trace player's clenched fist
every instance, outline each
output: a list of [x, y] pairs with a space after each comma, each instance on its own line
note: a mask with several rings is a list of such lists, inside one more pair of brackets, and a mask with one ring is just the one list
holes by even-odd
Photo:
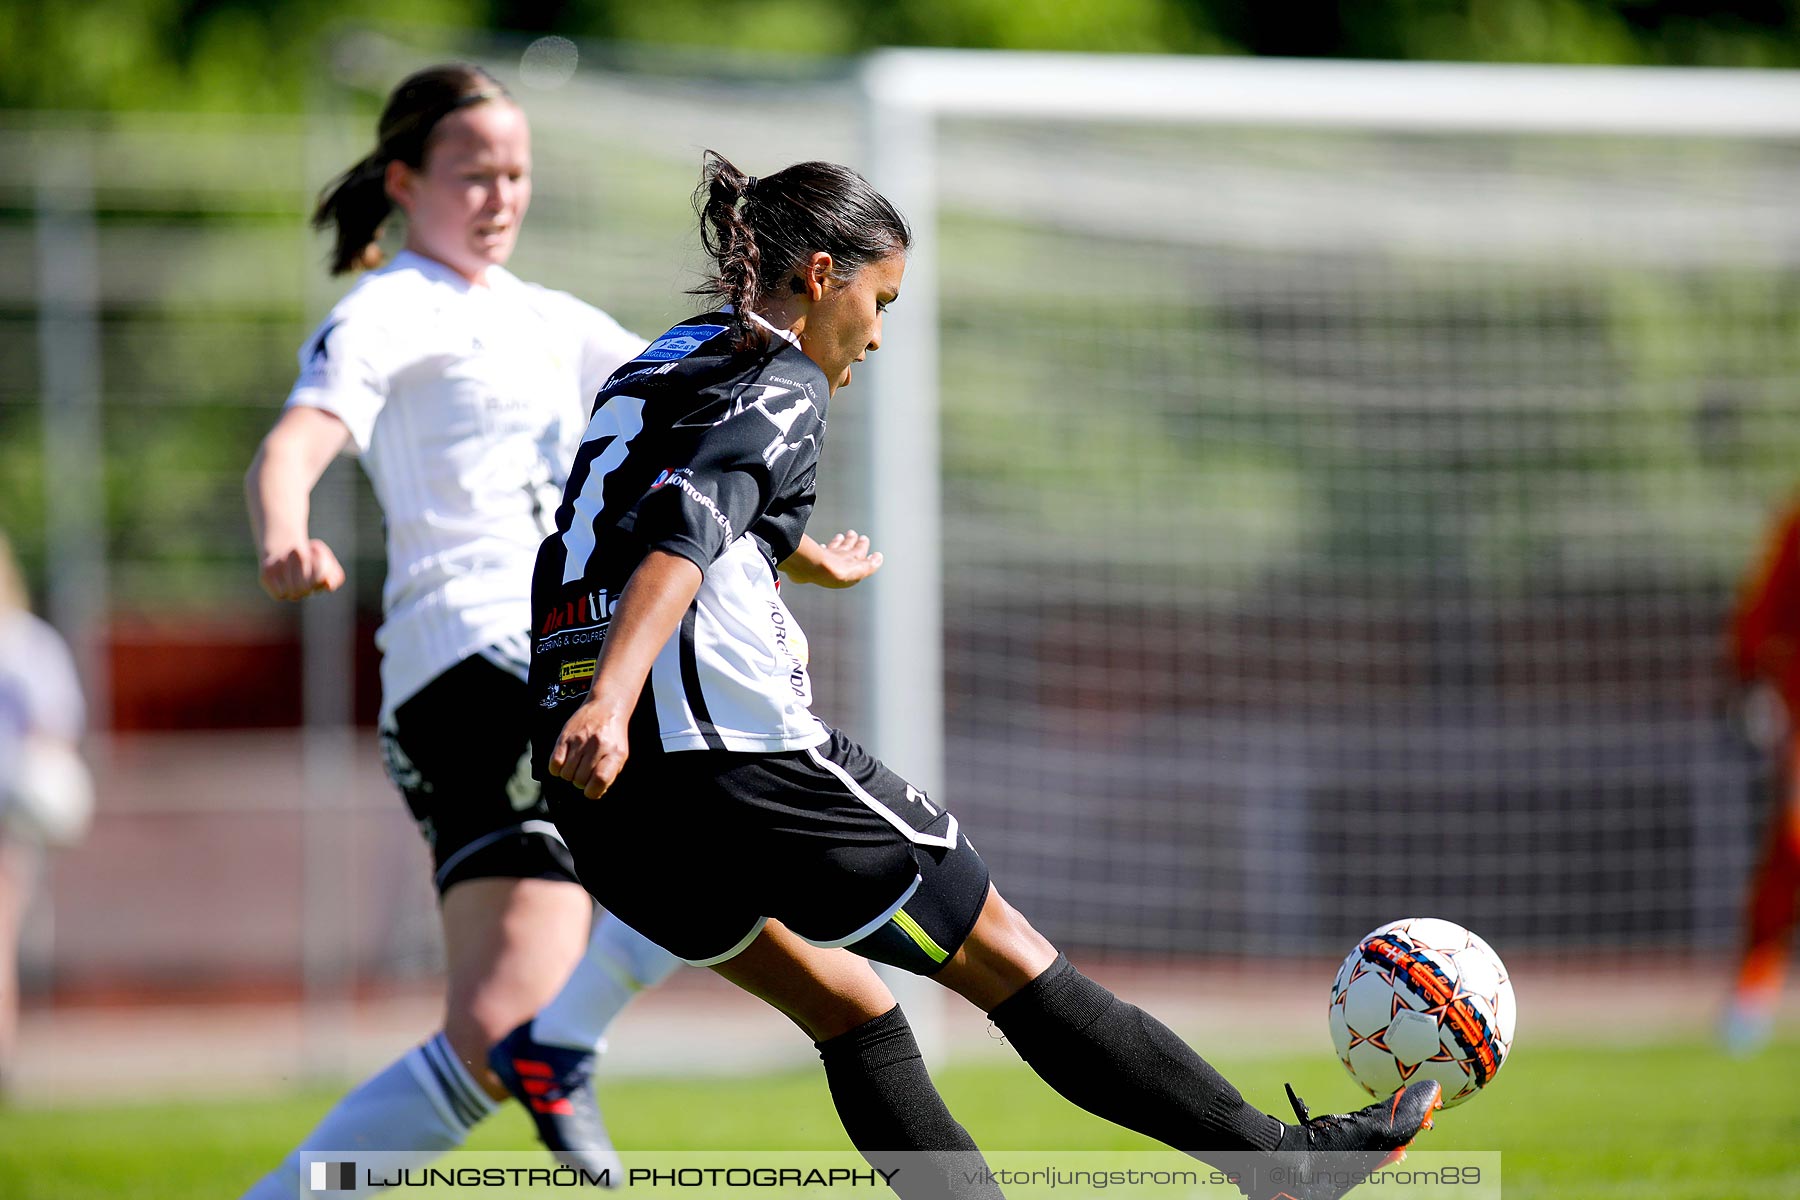
[[271, 597], [282, 600], [299, 600], [322, 591], [335, 591], [345, 583], [345, 571], [329, 547], [322, 540], [312, 539], [283, 553], [271, 553], [262, 559], [259, 571], [261, 585]]
[[552, 750], [548, 763], [550, 773], [582, 790], [589, 799], [597, 799], [609, 789], [622, 769], [629, 755], [628, 734], [629, 709], [621, 709], [590, 699], [577, 708], [564, 725]]

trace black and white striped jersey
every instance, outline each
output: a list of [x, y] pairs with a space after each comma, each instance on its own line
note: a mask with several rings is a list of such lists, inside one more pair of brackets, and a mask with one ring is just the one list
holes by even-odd
[[680, 554], [704, 570], [702, 586], [679, 627], [654, 664], [636, 725], [643, 729], [653, 713], [663, 749], [775, 752], [810, 748], [829, 735], [812, 713], [806, 639], [780, 596], [776, 565], [797, 549], [814, 503], [816, 468], [826, 422], [827, 380], [790, 334], [763, 324], [766, 342], [740, 349], [731, 313], [695, 317], [670, 329], [617, 371], [598, 397], [556, 515], [556, 531], [541, 545], [534, 580], [532, 700], [550, 710], [585, 697], [616, 599], [633, 571], [652, 549]]

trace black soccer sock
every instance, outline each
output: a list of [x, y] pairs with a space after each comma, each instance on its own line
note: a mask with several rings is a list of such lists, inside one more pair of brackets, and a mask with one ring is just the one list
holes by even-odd
[[1285, 1129], [1281, 1122], [1244, 1101], [1236, 1089], [1163, 1024], [1083, 975], [1060, 953], [1052, 966], [988, 1015], [1026, 1062], [1062, 1096], [1090, 1112], [1200, 1158], [1213, 1151], [1275, 1150]]
[[[899, 1170], [891, 1185], [906, 1200], [1001, 1198], [999, 1187], [985, 1178], [986, 1163], [972, 1138], [949, 1112], [927, 1072], [922, 1056], [903, 1011], [897, 1007], [839, 1036], [817, 1043], [834, 1103], [850, 1140], [874, 1167]], [[927, 1152], [931, 1154], [882, 1152]]]

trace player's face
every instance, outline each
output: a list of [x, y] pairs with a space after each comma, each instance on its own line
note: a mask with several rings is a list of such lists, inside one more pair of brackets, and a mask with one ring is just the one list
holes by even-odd
[[845, 282], [829, 276], [821, 296], [812, 303], [801, 338], [804, 350], [820, 367], [834, 391], [850, 383], [853, 365], [881, 346], [883, 311], [898, 298], [906, 261], [904, 253], [897, 252], [867, 265]]
[[390, 192], [408, 216], [407, 247], [445, 264], [476, 283], [483, 280], [488, 266], [504, 264], [510, 256], [531, 197], [531, 159], [529, 129], [523, 111], [507, 100], [481, 102], [446, 116], [433, 130], [422, 169], [414, 171], [399, 163], [389, 178]]

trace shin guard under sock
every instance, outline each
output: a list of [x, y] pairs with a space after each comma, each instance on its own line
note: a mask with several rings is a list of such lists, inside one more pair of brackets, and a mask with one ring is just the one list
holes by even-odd
[[1236, 1089], [1163, 1024], [1082, 974], [1061, 954], [1050, 968], [992, 1011], [989, 1016], [1027, 1063], [1062, 1096], [1088, 1111], [1201, 1158], [1208, 1151], [1273, 1151], [1285, 1130], [1282, 1122], [1246, 1103]]

